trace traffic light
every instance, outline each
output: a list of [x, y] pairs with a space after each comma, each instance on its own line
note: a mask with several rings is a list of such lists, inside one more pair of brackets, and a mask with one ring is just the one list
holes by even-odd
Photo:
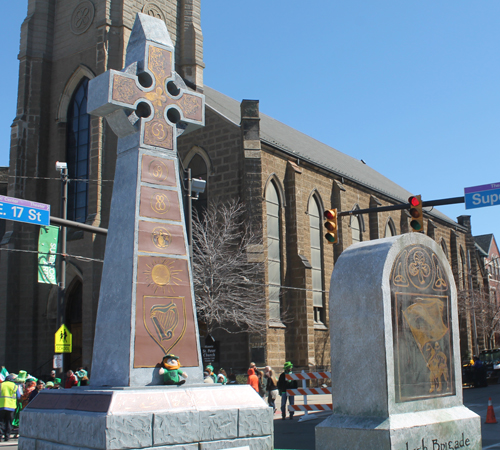
[[333, 244], [338, 244], [338, 224], [337, 220], [338, 218], [337, 213], [337, 209], [332, 209], [324, 211], [324, 217], [326, 220], [324, 226], [328, 232], [324, 235], [327, 241]]
[[415, 196], [410, 196], [408, 200], [410, 207], [410, 214], [412, 218], [410, 225], [412, 231], [419, 232], [423, 231], [423, 217], [421, 195]]

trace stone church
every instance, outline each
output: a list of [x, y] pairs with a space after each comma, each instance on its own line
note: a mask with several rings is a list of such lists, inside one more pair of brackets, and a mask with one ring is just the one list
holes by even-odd
[[[137, 12], [143, 12], [165, 21], [176, 50], [176, 70], [190, 88], [206, 95], [206, 127], [179, 138], [178, 148], [183, 166], [208, 182], [200, 202], [238, 198], [244, 202], [249, 220], [262, 227], [262, 249], [266, 262], [265, 283], [267, 330], [264, 336], [214, 334], [220, 345], [220, 367], [243, 371], [250, 361], [281, 368], [284, 361], [292, 360], [296, 368], [328, 369], [330, 362], [329, 326], [328, 296], [331, 272], [340, 253], [353, 243], [409, 232], [409, 216], [407, 210], [346, 216], [339, 221], [340, 244], [332, 246], [323, 239], [323, 211], [332, 207], [342, 211], [379, 207], [406, 202], [410, 193], [364, 164], [259, 112], [258, 100], [235, 100], [203, 84], [203, 44], [201, 8], [210, 8], [210, 2], [196, 0], [29, 0], [27, 15], [21, 29], [18, 103], [12, 127], [8, 196], [51, 204], [51, 216], [61, 217], [61, 179], [55, 161], [67, 161], [70, 180], [67, 203], [67, 219], [107, 229], [115, 165], [117, 138], [101, 118], [88, 116], [86, 108], [88, 81], [110, 69], [122, 70], [128, 38]], [[59, 286], [37, 283], [37, 261], [38, 227], [30, 224], [7, 222], [0, 255], [0, 359], [11, 372], [23, 369], [40, 376], [52, 369]], [[65, 368], [91, 367], [95, 325], [106, 236], [69, 227], [67, 235], [67, 269], [63, 303], [64, 322], [73, 333], [73, 352], [65, 358]], [[487, 285], [487, 277], [478, 259], [468, 215], [455, 221], [434, 209], [425, 213], [424, 232], [439, 243], [451, 263], [458, 288], [466, 289], [471, 281], [477, 288]], [[472, 353], [470, 316], [461, 317], [462, 351], [464, 358]], [[473, 278], [465, 277], [468, 260]]]

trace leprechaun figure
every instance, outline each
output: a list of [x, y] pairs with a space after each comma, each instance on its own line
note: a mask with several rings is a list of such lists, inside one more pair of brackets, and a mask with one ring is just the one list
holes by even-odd
[[[181, 365], [179, 361], [179, 357], [170, 354], [163, 357], [162, 366], [159, 371], [159, 375], [163, 375], [164, 385], [181, 385], [185, 383], [188, 375], [180, 370]], [[186, 379], [182, 380], [181, 381], [180, 376]]]

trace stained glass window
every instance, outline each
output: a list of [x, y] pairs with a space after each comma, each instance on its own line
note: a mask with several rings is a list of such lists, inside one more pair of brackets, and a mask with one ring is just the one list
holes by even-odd
[[68, 202], [67, 207], [68, 215], [68, 219], [79, 222], [85, 222], [88, 211], [88, 193], [89, 163], [90, 123], [90, 117], [87, 113], [87, 105], [88, 79], [84, 78], [76, 90], [69, 105], [67, 120], [67, 147], [66, 160], [68, 167], [68, 174], [70, 181], [68, 188]]

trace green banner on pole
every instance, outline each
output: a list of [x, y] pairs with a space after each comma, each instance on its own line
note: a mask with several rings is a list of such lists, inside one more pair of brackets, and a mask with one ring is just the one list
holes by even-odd
[[38, 282], [41, 283], [57, 285], [56, 260], [56, 256], [58, 245], [59, 227], [55, 226], [41, 226], [40, 228], [38, 250]]

